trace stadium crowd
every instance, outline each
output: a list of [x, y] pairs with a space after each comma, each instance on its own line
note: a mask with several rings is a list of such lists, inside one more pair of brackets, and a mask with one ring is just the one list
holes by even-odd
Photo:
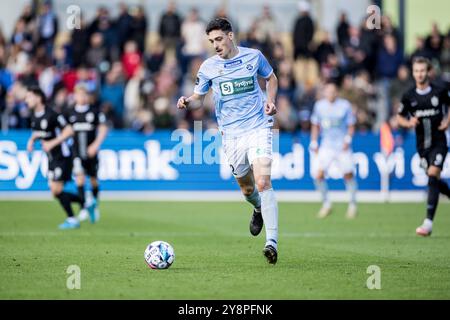
[[[24, 102], [25, 89], [32, 85], [39, 85], [48, 98], [50, 106], [60, 112], [71, 107], [73, 89], [80, 81], [88, 85], [94, 103], [107, 115], [109, 126], [113, 128], [129, 128], [147, 133], [157, 129], [190, 128], [194, 120], [205, 120], [207, 127], [215, 127], [214, 106], [210, 94], [205, 100], [203, 109], [195, 105], [183, 112], [176, 110], [176, 98], [192, 91], [198, 69], [203, 60], [211, 54], [204, 31], [207, 23], [200, 18], [198, 9], [193, 8], [183, 17], [171, 1], [158, 22], [158, 30], [149, 30], [149, 22], [143, 7], [120, 4], [120, 15], [113, 17], [106, 7], [99, 7], [93, 21], [81, 21], [81, 28], [74, 29], [68, 37], [60, 37], [61, 31], [56, 14], [50, 1], [34, 1], [24, 8], [15, 25], [12, 35], [8, 36], [0, 31], [0, 98], [1, 126], [2, 130], [29, 128], [30, 112]], [[265, 5], [248, 30], [238, 30], [238, 44], [259, 49], [265, 54], [274, 68], [279, 80], [276, 126], [283, 131], [309, 130], [313, 105], [320, 96], [321, 83], [332, 78], [341, 84], [341, 95], [351, 102], [357, 118], [357, 129], [361, 131], [377, 131], [383, 122], [388, 121], [394, 129], [398, 126], [394, 117], [402, 93], [411, 86], [410, 63], [412, 58], [419, 55], [429, 57], [434, 65], [433, 74], [434, 81], [450, 83], [450, 31], [441, 31], [435, 23], [427, 37], [417, 37], [415, 50], [409, 55], [405, 55], [401, 33], [388, 16], [382, 16], [380, 29], [368, 30], [364, 16], [360, 25], [351, 25], [345, 13], [341, 13], [334, 35], [319, 30], [308, 3], [302, 0], [298, 7], [299, 12], [288, 41], [284, 41], [271, 8]], [[227, 18], [227, 11], [221, 7], [214, 15]], [[157, 33], [157, 41], [147, 42], [149, 32]]]

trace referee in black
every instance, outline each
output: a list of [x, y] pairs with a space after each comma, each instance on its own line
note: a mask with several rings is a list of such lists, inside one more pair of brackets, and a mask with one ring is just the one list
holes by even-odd
[[450, 104], [450, 91], [446, 88], [440, 88], [429, 81], [429, 72], [431, 68], [431, 64], [429, 60], [423, 57], [418, 57], [413, 60], [412, 70], [415, 81], [415, 87], [410, 89], [403, 95], [398, 116], [398, 121], [401, 126], [407, 128], [415, 128], [416, 136], [416, 144], [419, 155], [421, 159], [421, 165], [426, 171], [429, 178], [428, 183], [427, 212], [426, 218], [421, 226], [416, 229], [417, 235], [424, 236], [430, 236], [432, 232], [432, 227], [433, 221], [437, 207], [440, 192], [450, 198], [450, 189], [446, 182], [440, 179], [441, 172], [443, 167], [448, 150], [446, 135], [446, 131], [449, 126], [450, 116], [448, 113], [448, 108]]

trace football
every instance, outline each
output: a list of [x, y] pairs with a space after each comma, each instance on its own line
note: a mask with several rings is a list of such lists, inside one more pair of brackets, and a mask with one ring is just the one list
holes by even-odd
[[144, 257], [146, 262], [150, 268], [155, 269], [166, 269], [170, 267], [173, 263], [175, 258], [174, 248], [169, 243], [162, 241], [154, 241], [147, 246], [144, 253]]

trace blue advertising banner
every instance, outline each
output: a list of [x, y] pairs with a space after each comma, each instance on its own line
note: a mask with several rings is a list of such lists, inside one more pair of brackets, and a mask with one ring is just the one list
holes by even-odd
[[[222, 151], [220, 138], [216, 131], [210, 130], [190, 133], [184, 130], [156, 131], [151, 136], [129, 131], [116, 131], [110, 132], [100, 151], [100, 160], [99, 177], [102, 182], [102, 190], [133, 190], [148, 191], [175, 190], [179, 191], [212, 190], [237, 190], [238, 187], [232, 175], [231, 170]], [[394, 190], [413, 190], [422, 189], [428, 181], [424, 171], [420, 166], [420, 160], [416, 152], [414, 134], [404, 136], [401, 147], [396, 147], [390, 157], [385, 157], [380, 151], [380, 137], [371, 133], [363, 134], [359, 133], [354, 137], [353, 144], [355, 170], [360, 190], [380, 190], [382, 173], [389, 173], [389, 189]], [[0, 191], [41, 190], [48, 190], [46, 178], [47, 160], [38, 143], [32, 153], [26, 152], [26, 144], [30, 135], [30, 131], [11, 131], [0, 135]], [[274, 146], [272, 175], [274, 187], [278, 190], [314, 190], [311, 169], [315, 159], [308, 149], [309, 135], [299, 133], [295, 134], [282, 133], [274, 135]], [[344, 185], [338, 167], [333, 164], [329, 171], [329, 189], [344, 190]], [[446, 160], [443, 173], [444, 178], [450, 178], [450, 154]]]

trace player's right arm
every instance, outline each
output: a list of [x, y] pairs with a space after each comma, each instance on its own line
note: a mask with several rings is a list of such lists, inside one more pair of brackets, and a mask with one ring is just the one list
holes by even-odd
[[318, 142], [319, 135], [320, 131], [320, 127], [319, 122], [320, 124], [318, 109], [318, 103], [316, 102], [314, 106], [313, 113], [311, 117], [311, 136], [310, 141], [309, 150], [313, 152], [317, 152], [319, 147]]
[[202, 104], [205, 96], [206, 95], [202, 95], [195, 93], [188, 97], [183, 96], [178, 99], [177, 106], [178, 109], [183, 109], [188, 108], [189, 104], [194, 101], [200, 101]]
[[410, 112], [411, 108], [409, 100], [405, 94], [402, 98], [399, 111], [397, 115], [397, 119], [398, 123], [401, 127], [408, 128], [414, 128], [419, 124], [419, 120], [415, 117], [414, 116], [410, 116]]
[[187, 97], [183, 96], [178, 99], [177, 106], [178, 109], [184, 109], [188, 108], [189, 104], [194, 101], [200, 101], [203, 105], [203, 100], [209, 89], [211, 85], [211, 81], [207, 75], [208, 71], [207, 62], [205, 61], [200, 67], [197, 75], [195, 83], [194, 92], [191, 96]]
[[27, 151], [31, 153], [34, 149], [34, 144], [38, 137], [37, 136], [35, 132], [34, 131], [28, 140], [27, 145]]

